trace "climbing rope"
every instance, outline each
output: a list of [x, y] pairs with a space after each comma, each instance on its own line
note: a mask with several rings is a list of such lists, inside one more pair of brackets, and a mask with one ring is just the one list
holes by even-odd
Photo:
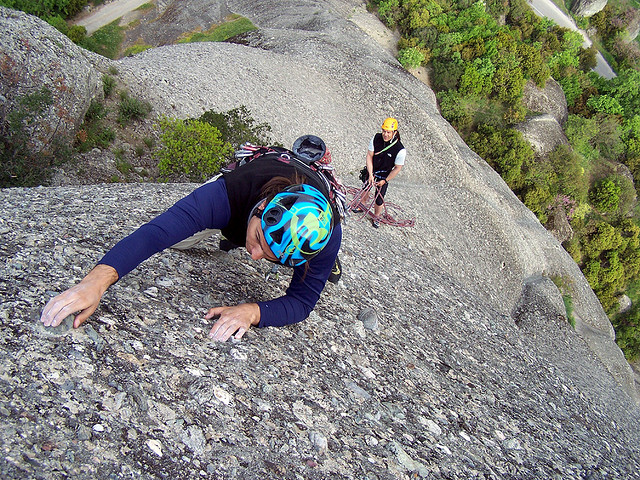
[[370, 194], [373, 188], [371, 183], [367, 182], [360, 188], [349, 186], [344, 187], [350, 199], [347, 205], [347, 211], [357, 215], [362, 219], [368, 216], [374, 221], [383, 224], [400, 227], [413, 227], [415, 224], [415, 218], [405, 218], [406, 214], [399, 206], [384, 200], [382, 213], [378, 216], [374, 214], [375, 201], [380, 195], [380, 187], [375, 186], [375, 195]]

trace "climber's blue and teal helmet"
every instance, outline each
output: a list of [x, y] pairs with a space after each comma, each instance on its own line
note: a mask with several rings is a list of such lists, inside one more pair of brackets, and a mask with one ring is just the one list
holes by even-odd
[[264, 209], [261, 218], [261, 224], [265, 240], [273, 253], [280, 263], [287, 266], [294, 267], [301, 265], [310, 260], [324, 248], [330, 239], [333, 229], [333, 213], [329, 202], [323, 194], [313, 186], [304, 184], [290, 186], [274, 196]]

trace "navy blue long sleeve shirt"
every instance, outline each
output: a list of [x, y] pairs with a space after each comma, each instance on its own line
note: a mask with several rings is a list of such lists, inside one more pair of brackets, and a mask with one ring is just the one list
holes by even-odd
[[[121, 278], [142, 262], [154, 254], [179, 242], [204, 229], [223, 229], [229, 225], [232, 219], [230, 203], [225, 179], [221, 178], [213, 182], [202, 185], [187, 196], [177, 202], [165, 212], [141, 227], [118, 243], [98, 262], [113, 267]], [[340, 248], [342, 236], [341, 224], [337, 223], [334, 228], [331, 238], [323, 250], [310, 261], [306, 273], [304, 264], [293, 269], [292, 280], [284, 295], [273, 300], [258, 302], [260, 310], [260, 320], [259, 327], [286, 325], [304, 320], [314, 308], [326, 283]], [[244, 219], [245, 231], [247, 219]]]

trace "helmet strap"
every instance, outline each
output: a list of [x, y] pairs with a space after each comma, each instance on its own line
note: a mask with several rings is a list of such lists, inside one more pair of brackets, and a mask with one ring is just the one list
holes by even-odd
[[251, 220], [251, 219], [255, 216], [261, 219], [263, 214], [264, 208], [262, 208], [266, 201], [266, 197], [257, 202], [251, 210], [248, 217], [247, 222], [248, 225]]

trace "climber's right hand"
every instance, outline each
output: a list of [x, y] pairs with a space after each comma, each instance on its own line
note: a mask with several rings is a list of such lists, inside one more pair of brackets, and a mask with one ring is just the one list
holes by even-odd
[[80, 283], [51, 299], [44, 308], [40, 319], [45, 326], [57, 327], [68, 315], [76, 314], [73, 324], [73, 328], [78, 328], [97, 308], [102, 296], [109, 286], [118, 280], [117, 270], [110, 266], [100, 264], [90, 271]]

